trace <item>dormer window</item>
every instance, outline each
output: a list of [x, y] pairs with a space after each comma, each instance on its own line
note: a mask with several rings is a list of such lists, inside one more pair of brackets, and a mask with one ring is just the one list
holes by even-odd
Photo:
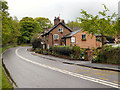
[[63, 28], [60, 27], [58, 30], [58, 32], [63, 32]]

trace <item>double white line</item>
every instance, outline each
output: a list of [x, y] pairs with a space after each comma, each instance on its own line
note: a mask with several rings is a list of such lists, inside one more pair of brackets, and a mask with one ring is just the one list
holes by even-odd
[[20, 49], [19, 47], [18, 49], [17, 48], [15, 52], [18, 57], [25, 61], [30, 62], [32, 63], [43, 67], [46, 68], [56, 71], [69, 75], [80, 78], [86, 80], [87, 80], [101, 84], [105, 85], [116, 88], [119, 88], [118, 84], [117, 84], [110, 82], [99, 79], [94, 78], [87, 76], [75, 73], [65, 70], [64, 70], [57, 68], [53, 67], [43, 64], [35, 62], [29, 59], [25, 58], [18, 54], [18, 50]]

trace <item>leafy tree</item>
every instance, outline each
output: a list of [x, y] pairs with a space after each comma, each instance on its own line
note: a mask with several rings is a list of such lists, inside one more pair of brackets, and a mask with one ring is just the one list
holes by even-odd
[[42, 43], [41, 45], [42, 40], [39, 34], [36, 33], [35, 36], [34, 34], [31, 40], [32, 46], [34, 49], [35, 50], [37, 48], [42, 48]]
[[115, 23], [115, 26], [114, 27], [117, 35], [120, 35], [120, 19], [119, 17]]
[[82, 17], [81, 18], [77, 18], [81, 23], [81, 27], [82, 27], [84, 31], [89, 31], [87, 32], [92, 34], [92, 35], [96, 34], [101, 35], [102, 43], [102, 45], [104, 45], [105, 35], [112, 36], [116, 34], [117, 33], [115, 29], [115, 20], [117, 16], [116, 12], [115, 14], [114, 12], [111, 16], [107, 15], [107, 13], [109, 10], [103, 3], [104, 7], [104, 10], [103, 11], [99, 11], [98, 15], [93, 16], [93, 15], [87, 13], [86, 11], [82, 10], [81, 15], [82, 13]]
[[19, 21], [18, 21], [17, 17], [12, 18], [11, 16], [10, 19], [10, 25], [9, 25], [11, 28], [11, 43], [17, 43], [19, 35], [20, 36], [21, 36], [20, 29]]
[[19, 36], [21, 35], [19, 29], [19, 23], [12, 19], [14, 18], [10, 17], [9, 18], [5, 15], [4, 14], [3, 12], [2, 19], [2, 39], [3, 45], [10, 43], [17, 43], [18, 37]]
[[9, 4], [5, 1], [2, 1], [0, 0], [0, 6], [1, 4], [0, 10], [7, 15], [9, 15], [8, 10], [8, 5], [6, 4]]
[[79, 28], [80, 27], [80, 23], [76, 20], [77, 21], [69, 21], [67, 24], [67, 26], [73, 29], [75, 28]]
[[30, 43], [31, 37], [36, 33], [41, 33], [42, 32], [40, 27], [39, 23], [35, 21], [32, 17], [25, 17], [21, 20], [20, 21], [20, 31], [22, 35], [22, 36], [19, 37], [19, 43]]
[[20, 36], [19, 25], [17, 18], [15, 19], [13, 19], [13, 18], [9, 16], [9, 14], [7, 10], [8, 10], [7, 2], [5, 1], [1, 1], [3, 2], [0, 1], [2, 3], [1, 11], [0, 14], [2, 15], [1, 19], [2, 17], [2, 44], [5, 45], [11, 43], [17, 43], [18, 36]]
[[40, 26], [43, 31], [46, 30], [47, 30], [52, 27], [52, 25], [51, 21], [47, 18], [41, 17], [37, 17], [39, 18], [34, 18], [36, 19], [34, 20], [38, 22]]

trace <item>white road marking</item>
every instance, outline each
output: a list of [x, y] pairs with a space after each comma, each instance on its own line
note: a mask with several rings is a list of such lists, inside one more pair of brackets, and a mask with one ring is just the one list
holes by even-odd
[[79, 74], [65, 70], [64, 70], [57, 68], [53, 67], [43, 64], [36, 62], [33, 61], [29, 59], [25, 58], [18, 54], [18, 50], [21, 48], [17, 48], [15, 52], [17, 56], [25, 61], [30, 62], [32, 63], [43, 67], [46, 68], [56, 71], [69, 75], [83, 79], [87, 80], [101, 84], [105, 85], [116, 88], [120, 88], [119, 87], [118, 85], [120, 84], [117, 84], [110, 82], [99, 79], [98, 79], [91, 77]]

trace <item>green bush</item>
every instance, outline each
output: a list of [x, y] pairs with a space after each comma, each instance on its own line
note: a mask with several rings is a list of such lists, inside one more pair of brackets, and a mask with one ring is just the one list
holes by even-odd
[[51, 49], [57, 54], [69, 56], [71, 53], [72, 55], [72, 51], [69, 46], [63, 46], [65, 47], [61, 46], [56, 46]]
[[96, 60], [98, 61], [95, 61], [101, 63], [114, 64], [120, 64], [120, 47], [115, 47], [117, 48], [110, 46], [107, 46], [103, 47], [101, 51], [99, 53]]
[[79, 48], [81, 47], [78, 46], [54, 46], [56, 47], [52, 47], [48, 50], [54, 54], [63, 55], [73, 58], [77, 58], [76, 59], [80, 58], [80, 54], [81, 54], [83, 50]]
[[80, 51], [80, 47], [78, 46], [73, 46], [74, 58], [80, 58], [80, 53], [81, 55]]
[[45, 55], [48, 55], [48, 51], [44, 50], [46, 51], [43, 51], [44, 56]]
[[43, 53], [43, 50], [40, 48], [38, 48], [34, 51], [37, 53]]
[[39, 34], [38, 36], [37, 34], [33, 36], [31, 40], [32, 46], [34, 49], [34, 50], [38, 48], [42, 48], [42, 43], [41, 45], [42, 40], [40, 39]]

